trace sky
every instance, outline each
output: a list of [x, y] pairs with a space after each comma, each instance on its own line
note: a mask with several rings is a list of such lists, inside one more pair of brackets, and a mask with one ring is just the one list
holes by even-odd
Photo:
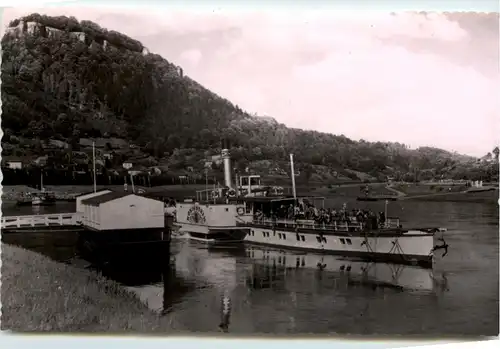
[[500, 143], [499, 48], [499, 30], [498, 13], [446, 12], [404, 12], [397, 9], [351, 10], [346, 6], [341, 10], [318, 6], [264, 9], [207, 7], [182, 8], [152, 7], [147, 10], [133, 8], [65, 6], [40, 8], [4, 9], [3, 26], [11, 20], [25, 14], [36, 12], [52, 15], [71, 15], [81, 20], [91, 20], [106, 28], [122, 32], [142, 42], [149, 50], [182, 67], [185, 74], [249, 112], [274, 118], [287, 126], [345, 135], [355, 140], [400, 142], [415, 148], [419, 146], [432, 146], [480, 157]]

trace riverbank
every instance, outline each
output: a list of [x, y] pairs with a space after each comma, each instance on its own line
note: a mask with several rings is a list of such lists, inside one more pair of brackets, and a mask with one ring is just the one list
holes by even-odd
[[491, 203], [497, 205], [499, 198], [499, 190], [498, 189], [494, 190], [481, 192], [470, 192], [440, 193], [423, 195], [415, 196], [407, 196], [399, 200], [425, 201], [428, 202], [453, 202], [476, 203]]
[[[375, 196], [388, 195], [393, 196], [401, 200], [436, 201], [449, 202], [488, 202], [498, 200], [498, 189], [486, 192], [468, 193], [464, 193], [468, 188], [463, 185], [445, 185], [417, 184], [411, 183], [386, 185], [386, 183], [376, 183], [364, 184], [355, 183], [325, 186], [309, 187], [302, 186], [297, 187], [297, 194], [304, 196], [338, 197], [348, 199], [353, 199], [365, 195], [365, 189], [368, 185], [370, 195]], [[146, 188], [147, 192], [158, 193], [175, 198], [182, 198], [186, 196], [195, 196], [196, 191], [206, 189], [206, 186], [201, 184], [177, 184]], [[56, 197], [74, 197], [80, 194], [93, 191], [93, 186], [87, 185], [80, 186], [47, 186], [46, 189], [55, 193]], [[23, 192], [30, 192], [34, 189], [23, 185], [19, 186], [4, 186], [2, 190], [2, 201], [13, 203], [20, 199]], [[98, 185], [97, 190], [107, 188], [113, 190], [123, 190], [123, 185], [114, 185], [110, 186]]]
[[459, 202], [482, 203], [497, 203], [499, 196], [499, 188], [491, 187], [474, 190], [461, 184], [453, 185], [418, 184], [408, 183], [406, 184], [398, 184], [387, 187], [399, 194], [399, 200], [405, 200], [437, 202]]
[[40, 332], [104, 332], [113, 333], [122, 332], [159, 333], [170, 332], [175, 326], [172, 318], [160, 316], [154, 313], [134, 295], [117, 283], [109, 280], [91, 271], [56, 262], [40, 254], [14, 246], [2, 243], [1, 248], [2, 265], [1, 282], [2, 316], [1, 329], [22, 332]]

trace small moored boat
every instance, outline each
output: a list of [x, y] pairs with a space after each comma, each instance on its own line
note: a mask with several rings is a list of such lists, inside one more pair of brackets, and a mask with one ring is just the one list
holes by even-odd
[[50, 206], [55, 204], [56, 202], [55, 194], [52, 192], [43, 191], [36, 193], [27, 193], [23, 194], [21, 198], [17, 202], [17, 206]]

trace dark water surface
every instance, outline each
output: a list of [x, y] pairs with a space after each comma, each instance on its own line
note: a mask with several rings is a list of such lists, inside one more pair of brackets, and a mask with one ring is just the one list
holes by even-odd
[[[184, 240], [173, 240], [171, 265], [165, 269], [145, 268], [135, 270], [115, 268], [108, 275], [130, 288], [153, 310], [170, 313], [179, 324], [194, 331], [216, 331], [221, 319], [221, 297], [225, 294], [231, 298], [232, 304], [229, 333], [324, 333], [385, 334], [460, 335], [499, 335], [499, 216], [497, 204], [421, 202], [404, 201], [389, 204], [389, 215], [399, 216], [404, 226], [439, 226], [448, 228], [445, 238], [450, 247], [448, 255], [441, 259], [439, 251], [433, 271], [398, 267], [399, 278], [388, 279], [383, 275], [385, 266], [371, 265], [381, 275], [373, 274], [371, 278], [384, 284], [355, 282], [343, 272], [331, 270], [318, 270], [315, 263], [322, 258], [315, 255], [247, 247], [208, 249], [201, 245]], [[46, 254], [57, 260], [65, 260], [75, 255], [75, 235], [58, 233], [54, 234], [30, 234], [11, 236], [6, 240]], [[42, 207], [40, 213], [65, 212], [74, 211], [74, 205], [63, 204], [53, 207]], [[31, 207], [20, 208], [3, 206], [3, 215], [31, 214]], [[350, 207], [369, 207], [378, 211], [383, 211], [383, 203], [350, 202]], [[330, 256], [324, 260], [327, 265], [336, 265], [338, 259]], [[331, 200], [326, 206], [340, 206], [343, 202]], [[293, 268], [284, 260], [293, 261]]]

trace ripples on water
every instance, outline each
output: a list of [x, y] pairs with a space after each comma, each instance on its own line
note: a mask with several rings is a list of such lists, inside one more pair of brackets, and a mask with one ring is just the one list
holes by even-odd
[[[499, 289], [498, 268], [498, 207], [494, 204], [418, 202], [391, 202], [389, 215], [400, 216], [405, 226], [441, 226], [450, 229], [445, 237], [450, 246], [449, 254], [441, 260], [439, 251], [434, 270], [381, 264], [371, 264], [325, 256], [251, 247], [232, 247], [210, 248], [185, 240], [177, 240], [172, 243], [172, 259], [170, 267], [160, 271], [139, 269], [113, 270], [109, 276], [125, 285], [139, 296], [152, 310], [171, 314], [179, 325], [192, 331], [217, 331], [221, 318], [221, 298], [225, 293], [231, 297], [232, 306], [229, 333], [325, 333], [459, 335], [497, 335], [499, 323], [498, 300]], [[31, 235], [18, 238], [18, 244], [40, 251], [60, 260], [71, 257], [75, 250], [69, 237]], [[383, 210], [383, 204], [355, 203], [357, 207], [370, 207], [378, 211]], [[57, 211], [72, 211], [72, 208], [59, 206]], [[326, 264], [325, 270], [319, 271], [317, 263]], [[339, 206], [341, 202], [328, 202], [328, 206]], [[5, 207], [4, 214], [23, 214], [11, 212]]]

